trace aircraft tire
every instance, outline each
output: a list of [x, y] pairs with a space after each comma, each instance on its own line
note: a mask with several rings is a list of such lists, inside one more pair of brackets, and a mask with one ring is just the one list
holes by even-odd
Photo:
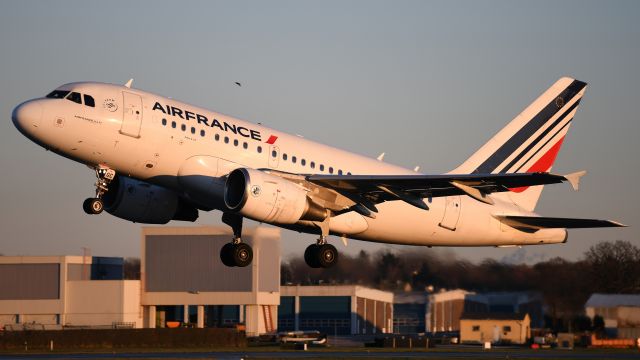
[[338, 251], [333, 245], [329, 244], [325, 244], [319, 246], [316, 250], [316, 260], [320, 267], [325, 268], [329, 268], [333, 266], [337, 263], [338, 259]]
[[102, 213], [104, 209], [104, 205], [101, 199], [95, 198], [87, 198], [83, 203], [83, 209], [87, 214], [94, 215]]
[[317, 261], [318, 256], [317, 255], [318, 245], [314, 244], [312, 244], [307, 247], [305, 251], [304, 256], [305, 261], [309, 267], [314, 268], [318, 268], [321, 266], [320, 265]]
[[241, 267], [245, 267], [251, 264], [253, 256], [253, 254], [251, 246], [245, 243], [241, 243], [233, 245], [232, 258], [235, 266]]
[[234, 245], [231, 243], [227, 243], [221, 248], [220, 253], [220, 258], [223, 264], [228, 267], [234, 267], [235, 263], [232, 256], [233, 256], [232, 252], [233, 252]]

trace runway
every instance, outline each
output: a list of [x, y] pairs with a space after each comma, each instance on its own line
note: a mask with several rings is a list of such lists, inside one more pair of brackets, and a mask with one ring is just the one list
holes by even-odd
[[285, 359], [302, 358], [306, 359], [345, 358], [382, 359], [437, 359], [441, 358], [454, 359], [581, 359], [640, 359], [640, 353], [636, 350], [578, 350], [574, 351], [548, 350], [543, 351], [526, 349], [484, 351], [475, 349], [470, 350], [395, 351], [367, 350], [345, 351], [278, 351], [243, 351], [187, 352], [123, 352], [101, 353], [59, 353], [27, 354], [0, 354], [0, 359], [118, 359]]

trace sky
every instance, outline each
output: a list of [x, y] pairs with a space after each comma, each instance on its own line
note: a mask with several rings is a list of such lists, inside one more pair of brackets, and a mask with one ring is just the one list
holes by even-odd
[[[94, 173], [89, 168], [49, 153], [22, 136], [11, 123], [11, 111], [19, 102], [44, 95], [61, 84], [76, 81], [98, 81], [123, 84], [134, 77], [133, 86], [372, 157], [386, 152], [385, 161], [434, 174], [449, 171], [462, 162], [561, 76], [572, 76], [590, 84], [553, 169], [557, 174], [588, 170], [578, 193], [566, 185], [546, 186], [536, 211], [547, 216], [609, 218], [631, 226], [623, 229], [571, 230], [567, 244], [516, 248], [453, 248], [448, 254], [476, 262], [486, 258], [514, 262], [534, 262], [558, 256], [577, 261], [589, 247], [601, 241], [626, 240], [640, 247], [640, 192], [636, 183], [640, 177], [640, 123], [638, 114], [640, 74], [640, 1], [622, 1], [178, 1], [19, 1], [0, 1], [0, 127], [0, 253], [7, 255], [80, 255], [84, 246], [97, 256], [140, 256], [140, 226], [105, 214], [90, 217], [82, 211], [82, 201], [93, 194]], [[302, 256], [304, 249], [318, 237], [283, 230], [283, 257]], [[404, 247], [351, 240], [346, 249], [339, 239], [332, 239], [340, 251], [347, 252], [408, 249]], [[219, 212], [202, 213], [196, 225], [221, 225]]]

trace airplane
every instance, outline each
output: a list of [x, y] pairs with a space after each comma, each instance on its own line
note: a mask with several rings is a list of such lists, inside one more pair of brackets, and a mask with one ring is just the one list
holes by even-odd
[[338, 262], [338, 250], [327, 241], [330, 235], [373, 242], [425, 246], [513, 246], [563, 243], [567, 241], [569, 228], [620, 227], [626, 225], [607, 220], [543, 217], [534, 212], [544, 185], [568, 182], [577, 190], [583, 171], [565, 175], [554, 174], [550, 171], [587, 87], [587, 83], [563, 76], [456, 169], [444, 174], [425, 174], [384, 162], [382, 158], [370, 158], [152, 93], [133, 88], [131, 79], [124, 85], [93, 82], [79, 82], [62, 85], [45, 96], [21, 103], [12, 111], [12, 122], [22, 134], [47, 150], [90, 167], [97, 176], [95, 196], [84, 200], [83, 209], [88, 214], [99, 214], [105, 210], [113, 216], [137, 223], [164, 224], [172, 220], [196, 222], [200, 212], [222, 211], [222, 221], [233, 229], [233, 237], [219, 251], [223, 265], [243, 267], [252, 263], [253, 251], [242, 239], [242, 226], [244, 217], [295, 231], [320, 235], [318, 240], [306, 248], [303, 258], [311, 268], [328, 268]]

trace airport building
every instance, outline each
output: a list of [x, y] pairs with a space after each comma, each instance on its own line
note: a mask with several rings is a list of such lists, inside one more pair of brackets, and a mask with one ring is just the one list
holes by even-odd
[[140, 311], [140, 281], [123, 280], [123, 262], [121, 258], [108, 258], [85, 256], [1, 256], [0, 261], [0, 326], [9, 329], [60, 329], [64, 327], [142, 327], [142, 319]]
[[604, 321], [605, 330], [608, 336], [622, 338], [640, 338], [640, 294], [592, 294], [585, 305], [585, 314], [593, 320], [595, 316], [600, 316]]
[[355, 285], [329, 285], [325, 286], [282, 286], [278, 321], [278, 331], [318, 330], [333, 335], [379, 334], [392, 332], [393, 306], [394, 296], [392, 292], [387, 292]]
[[251, 265], [246, 267], [228, 267], [222, 264], [219, 255], [222, 246], [230, 242], [232, 235], [230, 229], [217, 227], [144, 227], [142, 233], [141, 284], [141, 301], [145, 327], [161, 327], [182, 324], [190, 324], [196, 327], [212, 327], [229, 326], [239, 323], [245, 323], [247, 334], [251, 336], [275, 331], [278, 317], [278, 306], [280, 302], [280, 230], [272, 227], [247, 228], [243, 232], [243, 240], [253, 247], [253, 260]]
[[426, 332], [427, 313], [429, 293], [425, 291], [413, 291], [409, 292], [394, 292], [393, 315], [393, 332], [401, 334], [414, 334]]
[[460, 320], [460, 343], [470, 343], [481, 344], [486, 342], [508, 344], [525, 344], [531, 336], [531, 328], [529, 315], [524, 313], [495, 313], [488, 312], [484, 313], [467, 313], [463, 314]]

